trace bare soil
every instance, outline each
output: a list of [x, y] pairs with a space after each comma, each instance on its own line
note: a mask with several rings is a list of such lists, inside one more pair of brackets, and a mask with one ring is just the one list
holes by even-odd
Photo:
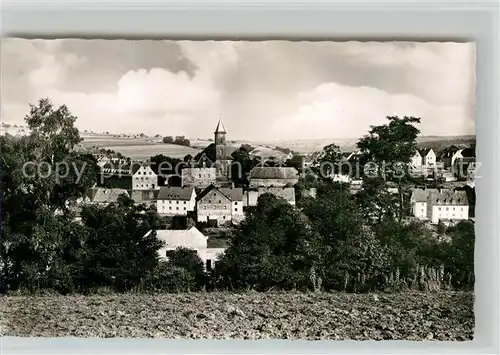
[[208, 293], [165, 294], [161, 295], [117, 294], [102, 296], [44, 296], [34, 297], [18, 296], [0, 297], [0, 332], [7, 336], [60, 337], [64, 336], [95, 337], [221, 339], [235, 338], [240, 339], [274, 339], [389, 340], [433, 340], [464, 341], [473, 339], [474, 319], [472, 294], [461, 292], [375, 294], [269, 292], [265, 293], [250, 292], [244, 293], [215, 292]]

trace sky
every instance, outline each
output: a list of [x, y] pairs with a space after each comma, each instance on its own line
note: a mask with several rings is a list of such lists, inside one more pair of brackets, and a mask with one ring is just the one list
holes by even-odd
[[219, 117], [223, 120], [229, 140], [286, 140], [360, 137], [368, 131], [370, 125], [384, 124], [388, 115], [421, 117], [421, 135], [474, 135], [475, 71], [475, 43], [361, 42], [220, 41], [152, 41], [67, 39], [53, 40], [3, 39], [1, 48], [2, 122], [22, 124], [31, 104], [46, 96], [56, 105], [65, 104], [77, 118], [77, 128], [99, 132], [160, 134], [193, 138], [211, 138]]

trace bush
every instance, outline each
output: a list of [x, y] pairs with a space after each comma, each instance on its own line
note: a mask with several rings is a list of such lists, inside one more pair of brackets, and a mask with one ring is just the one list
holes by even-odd
[[183, 267], [172, 266], [169, 262], [161, 262], [153, 271], [145, 281], [144, 284], [144, 289], [151, 292], [166, 292], [170, 293], [179, 292], [186, 292], [193, 291], [196, 287], [195, 276]]

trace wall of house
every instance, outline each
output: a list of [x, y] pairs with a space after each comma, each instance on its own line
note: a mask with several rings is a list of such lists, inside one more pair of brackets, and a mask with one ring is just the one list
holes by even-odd
[[432, 217], [431, 219], [432, 223], [438, 223], [440, 219], [446, 219], [463, 220], [468, 218], [469, 209], [467, 205], [432, 205]]
[[158, 177], [150, 168], [144, 169], [146, 168], [141, 168], [132, 176], [132, 189], [136, 190], [140, 190], [159, 189], [158, 182]]
[[245, 217], [243, 210], [243, 201], [232, 201], [232, 218], [233, 222], [241, 222]]
[[194, 191], [190, 200], [158, 200], [156, 204], [157, 206], [157, 212], [162, 215], [181, 215], [185, 216], [189, 211], [194, 211], [195, 207], [195, 196]]
[[416, 167], [420, 167], [422, 164], [422, 157], [417, 153], [411, 158], [411, 162], [412, 166]]
[[232, 202], [225, 196], [219, 191], [214, 189], [198, 201], [196, 206], [197, 212], [197, 218], [198, 222], [206, 222], [210, 219], [211, 220], [217, 220], [219, 225], [231, 220], [232, 214]]
[[291, 186], [295, 185], [298, 181], [298, 179], [251, 179], [250, 182], [250, 187], [272, 187], [270, 186], [279, 187], [283, 187], [287, 185], [291, 185]]
[[258, 191], [249, 190], [245, 193], [244, 198], [245, 198], [244, 202], [245, 206], [255, 206], [257, 205], [258, 197]]
[[426, 219], [427, 217], [427, 203], [425, 202], [415, 202], [413, 205], [413, 215], [418, 218], [422, 219]]
[[425, 162], [427, 166], [431, 166], [436, 164], [436, 157], [435, 153], [431, 150], [432, 151], [429, 151], [425, 158]]
[[216, 168], [186, 168], [182, 170], [182, 186], [186, 186], [203, 187], [209, 186], [211, 184], [216, 182]]

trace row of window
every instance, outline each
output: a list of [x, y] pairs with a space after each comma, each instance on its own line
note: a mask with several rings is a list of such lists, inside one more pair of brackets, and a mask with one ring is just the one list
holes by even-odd
[[[161, 210], [164, 211], [166, 210], [166, 208], [164, 205]], [[172, 210], [172, 206], [170, 206], [169, 205], [168, 210]], [[182, 209], [185, 211], [188, 209], [185, 207]], [[176, 207], [177, 212], [179, 209], [179, 207]]]
[[140, 175], [151, 175], [154, 173], [151, 171], [147, 171], [149, 172], [143, 171], [145, 172], [138, 171], [137, 174]]
[[[207, 209], [207, 206], [205, 205], [204, 204], [203, 209]], [[237, 212], [238, 210], [238, 208], [234, 208], [234, 211]], [[224, 209], [227, 209], [227, 206], [223, 206]]]
[[[160, 200], [160, 202], [162, 202], [172, 204], [175, 202], [171, 200], [166, 201], [168, 200]], [[176, 204], [178, 204], [181, 202], [177, 200], [176, 202], [175, 200]], [[187, 204], [187, 201], [183, 201], [183, 204]]]
[[150, 188], [154, 189], [155, 188], [155, 184], [150, 184], [152, 185], [146, 184], [136, 184], [135, 186], [136, 190], [138, 188]]
[[[464, 212], [465, 208], [463, 206], [462, 208], [461, 206], [460, 211]], [[442, 207], [438, 207], [438, 211], [441, 211], [442, 209]], [[449, 209], [449, 207], [446, 207], [445, 210], [448, 211]], [[455, 207], [452, 207], [452, 210], [455, 211]]]

